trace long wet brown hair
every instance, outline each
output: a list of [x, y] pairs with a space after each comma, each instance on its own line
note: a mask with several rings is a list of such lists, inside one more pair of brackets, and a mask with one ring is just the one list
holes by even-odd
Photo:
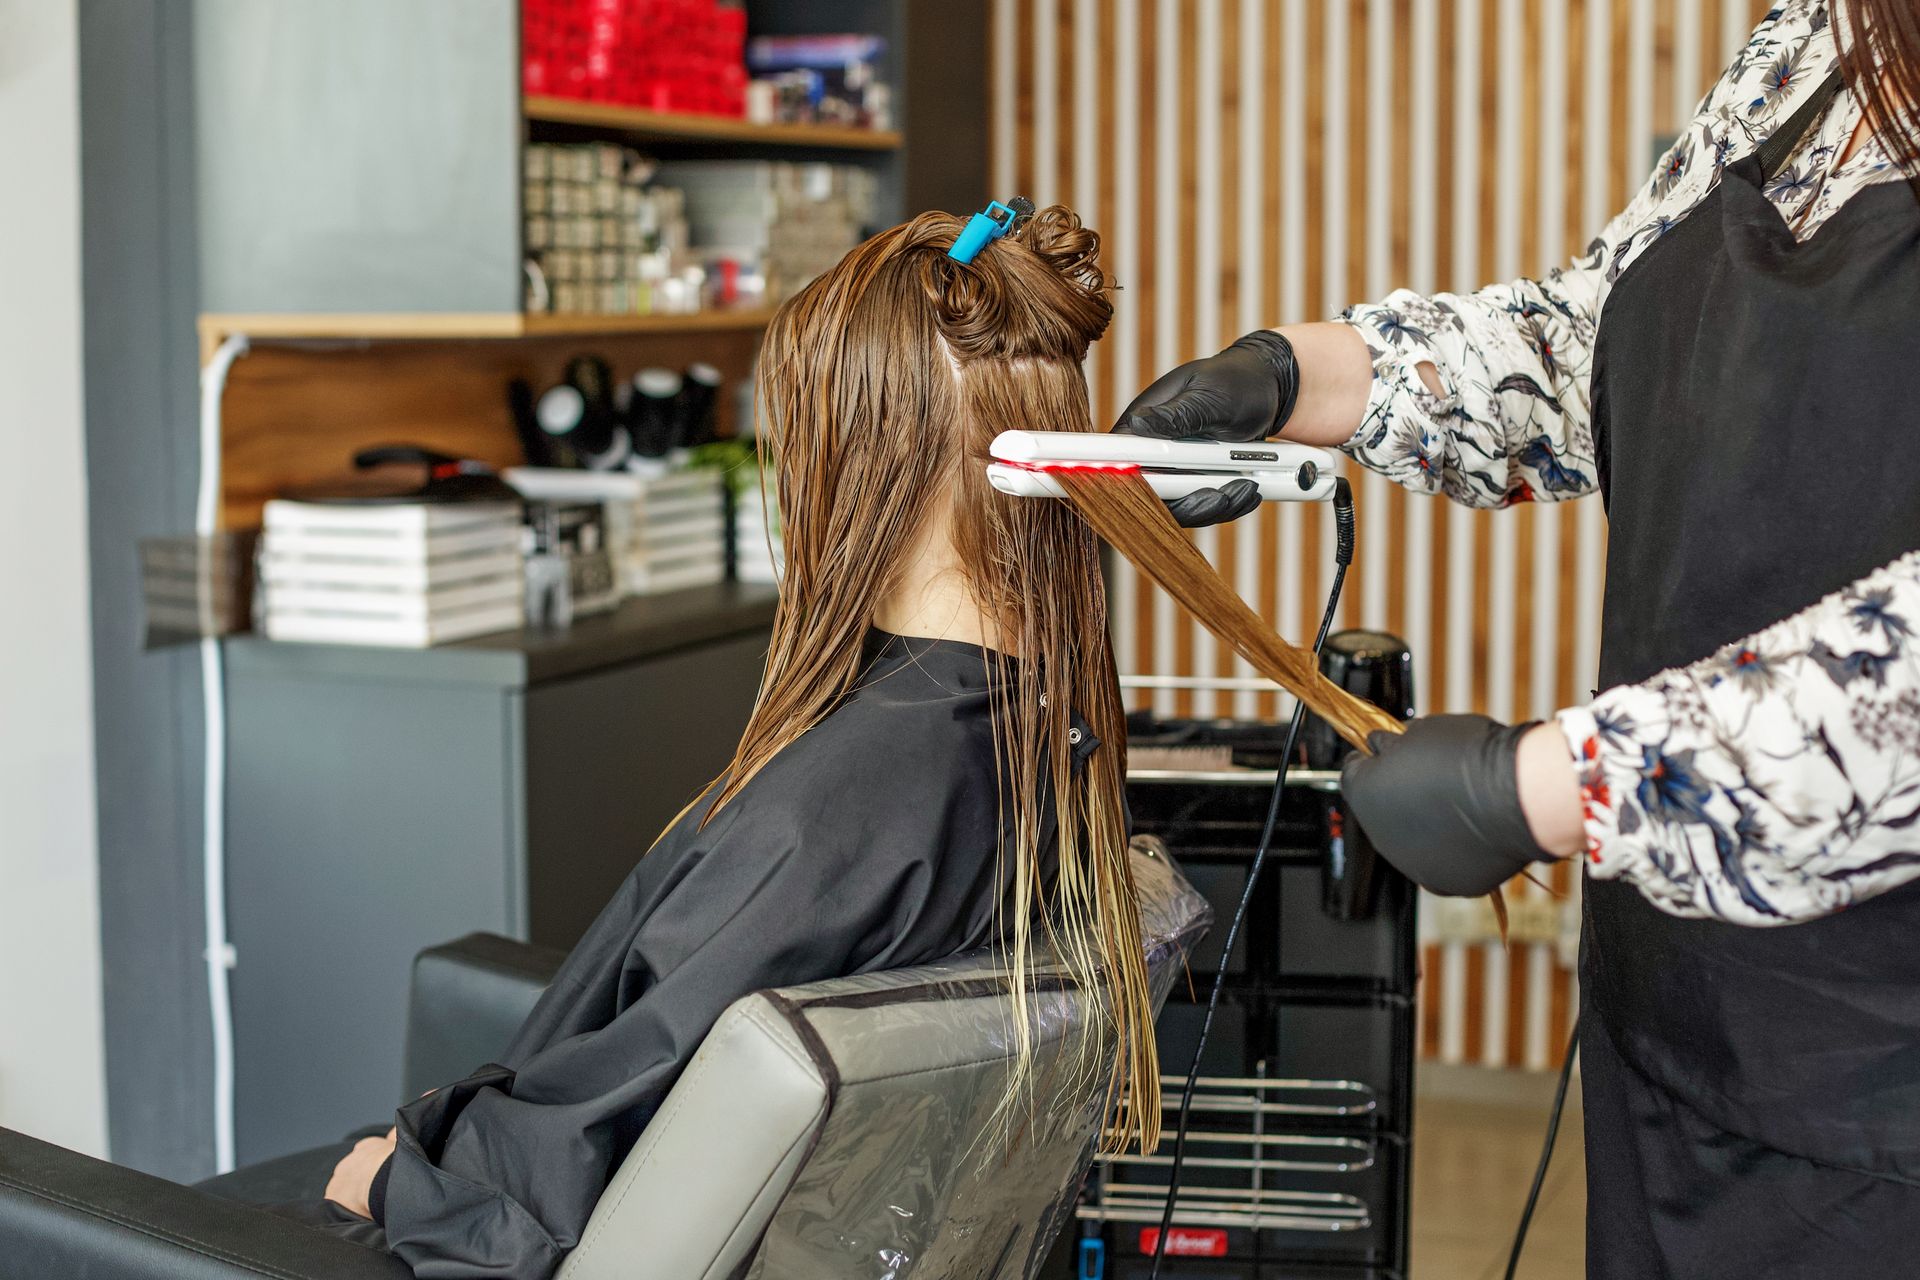
[[1840, 0], [1843, 21], [1836, 33], [1841, 71], [1849, 89], [1859, 100], [1870, 127], [1894, 163], [1904, 171], [1916, 195], [1920, 197], [1920, 3], [1915, 0]]
[[[1260, 672], [1296, 696], [1358, 750], [1368, 752], [1372, 733], [1404, 733], [1405, 725], [1389, 713], [1348, 693], [1320, 673], [1314, 652], [1284, 640], [1232, 590], [1177, 524], [1137, 470], [1098, 468], [1064, 468], [1055, 474], [1074, 509], [1103, 537]], [[1508, 914], [1502, 891], [1496, 888], [1489, 897], [1503, 943], [1508, 935]]]
[[[1009, 1101], [1034, 1095], [1029, 1000], [1042, 947], [1096, 1000], [1098, 1041], [1119, 1048], [1107, 1075], [1072, 1075], [1106, 1096], [1108, 1146], [1157, 1143], [1160, 1105], [1152, 1016], [1124, 819], [1125, 730], [1095, 536], [1065, 503], [1006, 497], [985, 481], [988, 443], [1006, 427], [1059, 431], [1093, 430], [1081, 361], [1112, 318], [1111, 288], [1099, 264], [1099, 238], [1066, 209], [1051, 206], [965, 264], [947, 257], [964, 220], [930, 212], [867, 241], [781, 307], [765, 335], [758, 380], [759, 441], [776, 487], [786, 565], [762, 690], [729, 768], [710, 796], [708, 816], [730, 802], [763, 765], [826, 717], [856, 684], [868, 625], [916, 549], [930, 512], [944, 510], [970, 593], [996, 642], [986, 666], [1001, 766], [1002, 865], [1011, 888], [1001, 918], [1019, 1053]], [[1077, 710], [1103, 744], [1075, 771], [1070, 715]], [[1049, 796], [1057, 798], [1057, 875], [1048, 883], [1043, 845]]]
[[1068, 467], [1054, 473], [1074, 508], [1105, 539], [1260, 672], [1296, 696], [1358, 750], [1369, 751], [1368, 734], [1404, 732], [1404, 724], [1386, 711], [1351, 694], [1321, 674], [1315, 653], [1285, 640], [1230, 587], [1175, 521], [1137, 470]]

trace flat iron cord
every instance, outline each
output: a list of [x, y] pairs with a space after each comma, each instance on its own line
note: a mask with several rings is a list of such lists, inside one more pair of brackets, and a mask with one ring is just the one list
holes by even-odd
[[[1193, 1096], [1205, 1046], [1224, 985], [1227, 964], [1270, 848], [1282, 803], [1288, 773], [1305, 713], [1305, 704], [1296, 702], [1281, 754], [1264, 824], [1240, 899], [1224, 939], [1208, 1003], [1182, 1092], [1165, 1204], [1156, 1240], [1149, 1280], [1157, 1280], [1166, 1253], [1183, 1166]], [[1351, 488], [1345, 477], [1338, 477], [1332, 502], [1336, 521], [1335, 574], [1312, 649], [1317, 657], [1328, 635], [1354, 553], [1356, 526]]]
[[1539, 1161], [1515, 1236], [1505, 1273], [1505, 1280], [1515, 1280], [1523, 1248], [1548, 1170], [1554, 1149], [1579, 1043], [1579, 1028], [1577, 1019], [1566, 1049]]

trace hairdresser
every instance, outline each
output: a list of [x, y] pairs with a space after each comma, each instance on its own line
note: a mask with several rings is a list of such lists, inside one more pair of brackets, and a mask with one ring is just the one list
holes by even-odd
[[[1581, 1036], [1587, 1133], [1591, 1277], [1882, 1277], [1920, 1272], [1920, 647], [1920, 483], [1908, 468], [1920, 415], [1920, 13], [1914, 0], [1789, 0], [1772, 11], [1643, 188], [1578, 262], [1547, 277], [1428, 297], [1402, 291], [1329, 322], [1254, 334], [1157, 380], [1124, 413], [1118, 429], [1160, 437], [1283, 438], [1333, 447], [1406, 487], [1482, 508], [1600, 494], [1611, 520], [1598, 696], [1543, 723], [1508, 726], [1477, 715], [1431, 716], [1349, 765], [1342, 783], [1356, 816], [1382, 852], [1413, 879], [1442, 894], [1482, 895], [1537, 861], [1580, 856], [1586, 867]], [[1231, 485], [1176, 507], [1184, 523], [1208, 523], [1246, 513], [1258, 499]]]

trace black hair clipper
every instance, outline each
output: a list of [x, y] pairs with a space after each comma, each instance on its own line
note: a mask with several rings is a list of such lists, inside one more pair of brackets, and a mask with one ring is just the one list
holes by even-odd
[[[1330, 636], [1321, 651], [1321, 672], [1340, 687], [1406, 721], [1415, 713], [1411, 654], [1404, 640], [1383, 632], [1350, 629]], [[1323, 819], [1323, 908], [1332, 919], [1361, 920], [1372, 913], [1382, 864], [1373, 846], [1348, 813], [1344, 799], [1336, 792], [1327, 795]], [[1307, 764], [1314, 769], [1338, 770], [1352, 749], [1324, 720], [1312, 716], [1305, 728]]]

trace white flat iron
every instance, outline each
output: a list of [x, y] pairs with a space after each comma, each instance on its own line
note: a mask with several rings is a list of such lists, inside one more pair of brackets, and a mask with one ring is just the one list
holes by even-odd
[[1161, 499], [1172, 500], [1242, 478], [1256, 483], [1263, 501], [1319, 502], [1332, 498], [1336, 481], [1335, 458], [1325, 450], [1286, 442], [1233, 443], [1189, 440], [1174, 441], [1126, 434], [1009, 430], [997, 435], [990, 447], [989, 480], [995, 489], [1011, 496], [1064, 498], [1066, 493], [1052, 473], [1063, 470], [1137, 470]]

